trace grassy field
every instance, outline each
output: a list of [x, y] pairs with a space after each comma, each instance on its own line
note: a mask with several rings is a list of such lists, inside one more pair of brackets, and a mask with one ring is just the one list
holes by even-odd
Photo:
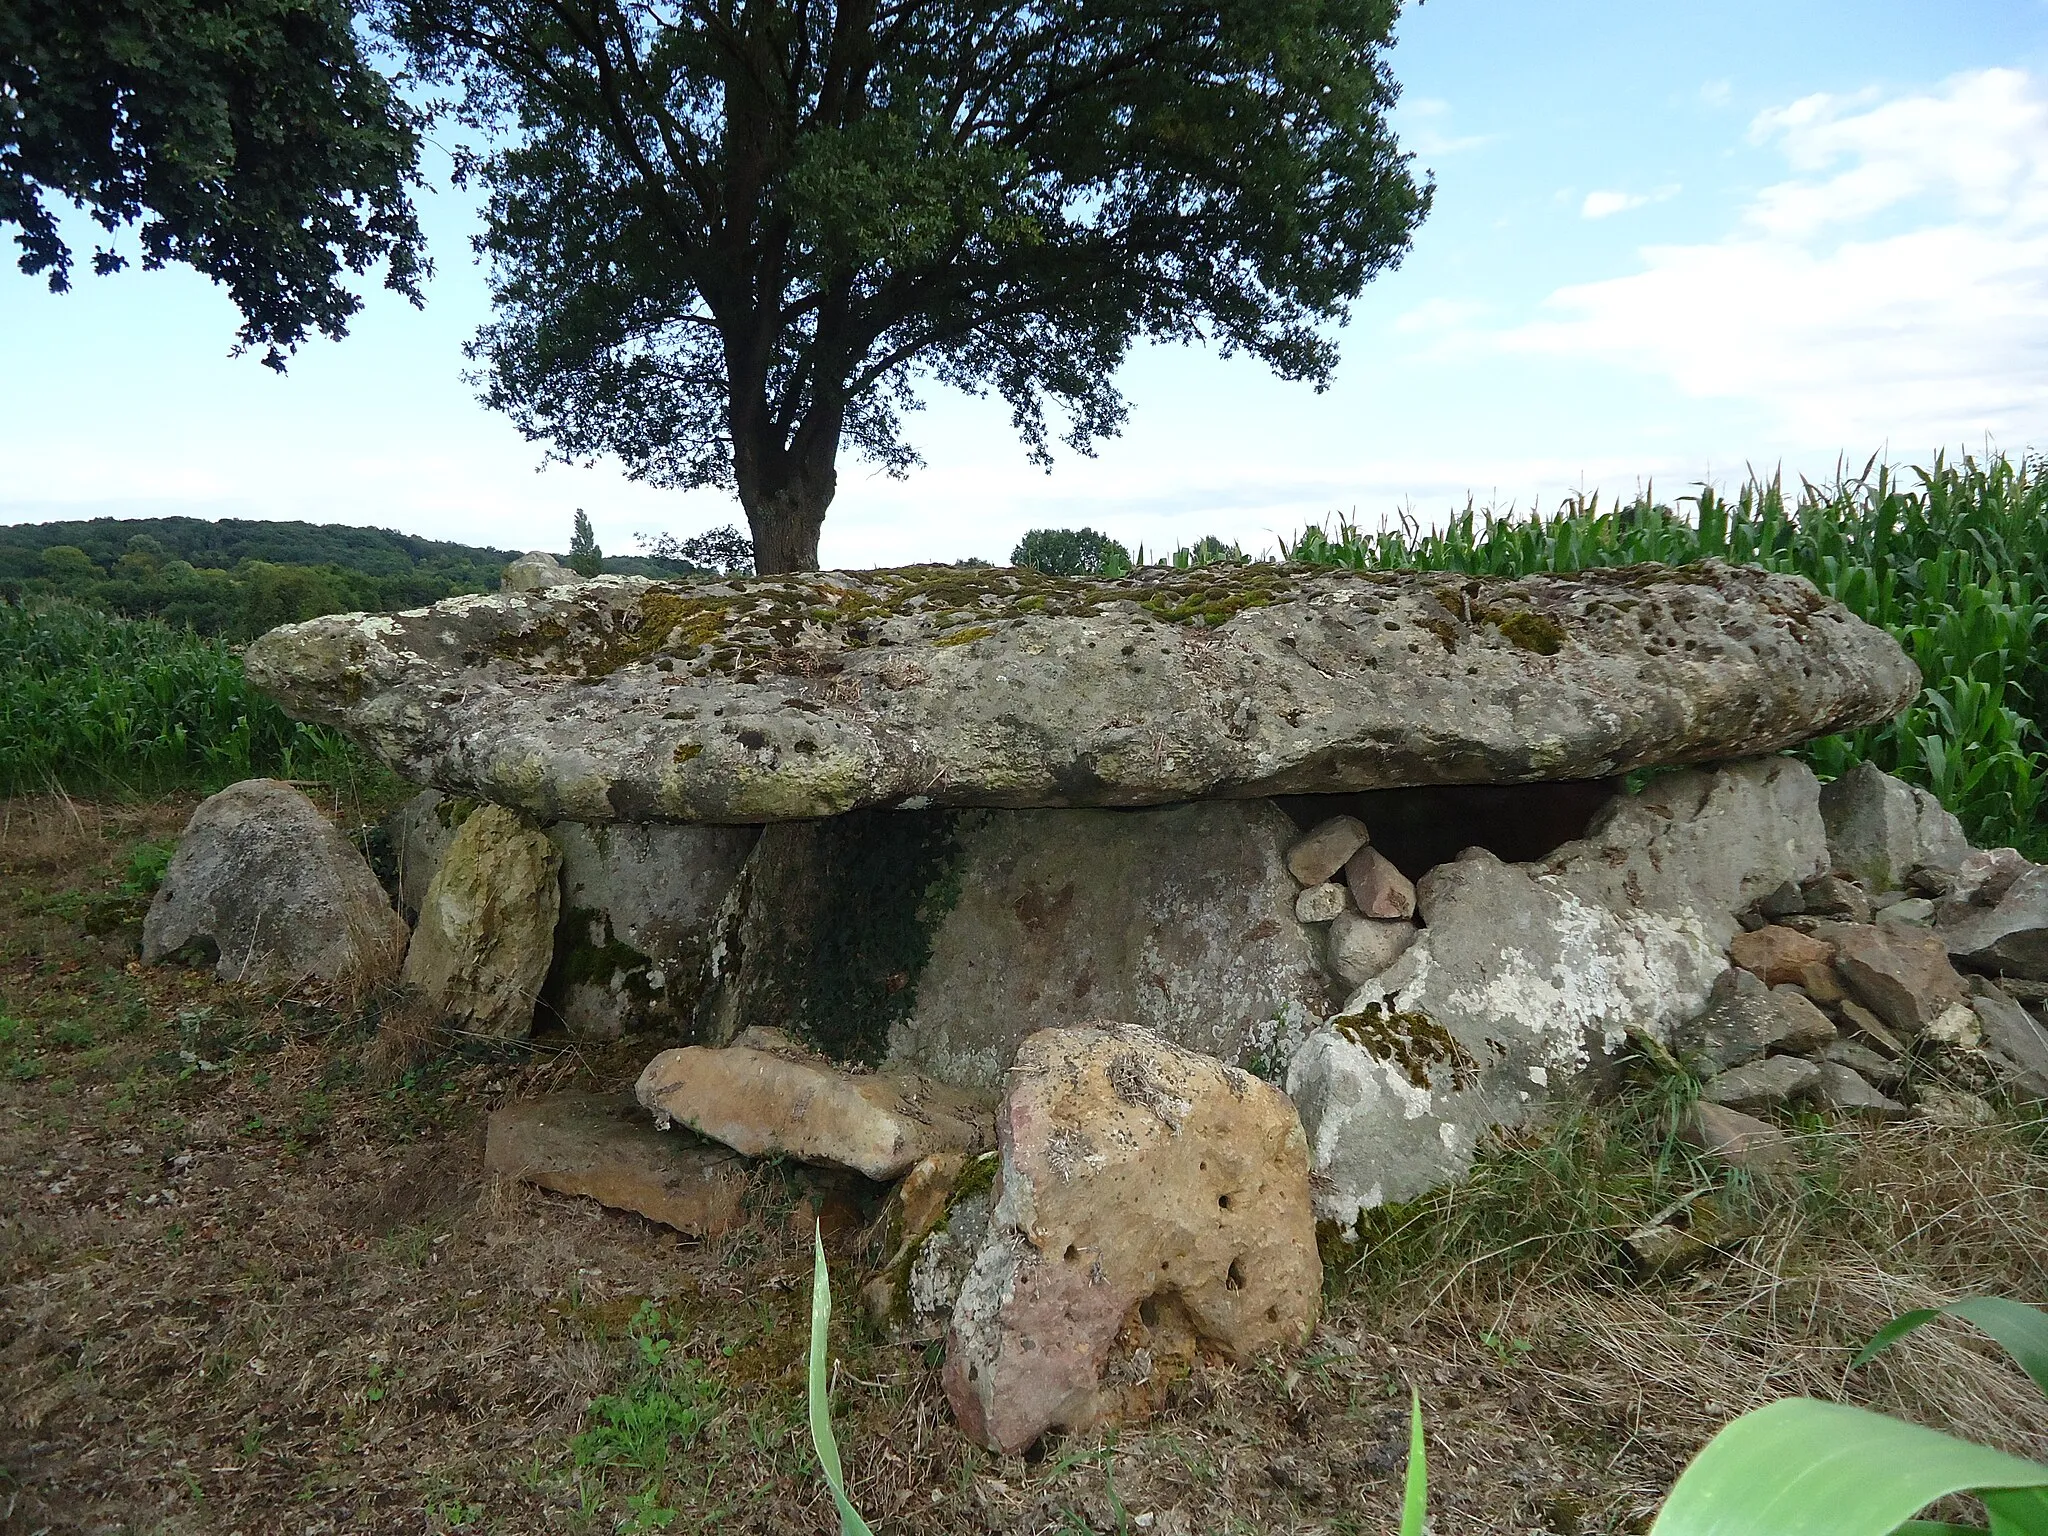
[[60, 602], [28, 608], [0, 605], [0, 750], [0, 796], [55, 791], [77, 794], [141, 795], [176, 788], [212, 789], [255, 775], [345, 783], [368, 770], [339, 734], [293, 721], [246, 683], [238, 654], [224, 643], [155, 621], [124, 619]]

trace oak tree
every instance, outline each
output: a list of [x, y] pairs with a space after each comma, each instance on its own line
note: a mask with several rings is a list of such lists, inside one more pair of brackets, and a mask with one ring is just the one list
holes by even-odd
[[1200, 342], [1255, 355], [1283, 377], [1325, 384], [1338, 355], [1329, 328], [1368, 279], [1399, 259], [1430, 200], [1385, 119], [1398, 91], [1385, 60], [1398, 0], [385, 0], [384, 23], [426, 77], [452, 93], [482, 147], [466, 163], [488, 191], [482, 251], [497, 307], [472, 346], [485, 399], [566, 460], [615, 454], [636, 477], [664, 486], [736, 488], [763, 573], [813, 567], [844, 448], [898, 474], [917, 461], [902, 429], [922, 381], [1001, 394], [1032, 458], [1047, 462], [1054, 409], [1077, 449], [1118, 428], [1126, 411], [1112, 375], [1135, 341]]

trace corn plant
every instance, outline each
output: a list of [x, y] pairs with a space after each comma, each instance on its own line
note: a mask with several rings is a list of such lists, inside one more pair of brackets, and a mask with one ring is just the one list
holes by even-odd
[[814, 1274], [807, 1382], [809, 1422], [814, 1450], [840, 1518], [841, 1536], [872, 1536], [871, 1529], [851, 1504], [844, 1487], [839, 1450], [830, 1417], [827, 1352], [831, 1304], [830, 1284], [820, 1230], [814, 1223]]
[[1750, 478], [1731, 501], [1708, 488], [1665, 505], [1646, 491], [1631, 502], [1603, 507], [1599, 497], [1571, 498], [1550, 516], [1500, 516], [1468, 506], [1427, 532], [1410, 514], [1372, 534], [1340, 519], [1282, 544], [1285, 558], [1319, 566], [1368, 570], [1423, 568], [1505, 578], [1653, 561], [1673, 564], [1714, 557], [1804, 576], [1859, 616], [1892, 632], [1920, 666], [1927, 688], [1903, 715], [1882, 727], [1810, 743], [1801, 751], [1825, 777], [1866, 759], [1937, 794], [1980, 845], [2011, 843], [2037, 858], [2048, 858], [2043, 796], [2048, 787], [2048, 477], [2048, 461], [1995, 455], [1913, 469], [1911, 485], [1874, 460], [1826, 485], [1804, 482], [1795, 496], [1777, 479]]
[[238, 656], [222, 642], [152, 620], [123, 619], [65, 603], [25, 608], [0, 605], [0, 794], [66, 790], [152, 790], [176, 787], [214, 788], [256, 774], [331, 781], [355, 771], [352, 749], [336, 732], [295, 722], [246, 683]]
[[[1992, 1536], [2048, 1536], [2048, 1466], [1858, 1408], [1792, 1397], [1747, 1414], [1722, 1429], [1682, 1474], [1652, 1526], [1651, 1536], [1774, 1536], [1826, 1531], [1831, 1536], [1923, 1536], [1979, 1528], [1913, 1518], [1930, 1504], [1966, 1492], [1983, 1503]], [[1906, 1313], [1882, 1330], [1853, 1362], [1859, 1366], [1909, 1332], [1943, 1315], [1970, 1321], [1998, 1342], [2048, 1395], [2048, 1313], [2003, 1298], [1974, 1298], [1943, 1308]]]

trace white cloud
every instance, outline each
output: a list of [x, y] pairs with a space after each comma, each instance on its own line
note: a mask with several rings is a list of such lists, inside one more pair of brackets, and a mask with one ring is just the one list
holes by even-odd
[[1717, 108], [1729, 104], [1732, 98], [1732, 83], [1724, 78], [1705, 81], [1698, 89], [1698, 100], [1704, 105]]
[[1449, 130], [1448, 120], [1452, 112], [1450, 102], [1437, 98], [1408, 98], [1397, 104], [1393, 117], [1400, 143], [1404, 149], [1425, 157], [1438, 157], [1472, 150], [1492, 142], [1499, 136], [1491, 134], [1457, 134]]
[[1597, 190], [1587, 193], [1581, 205], [1581, 217], [1590, 220], [1598, 220], [1672, 198], [1680, 189], [1678, 185], [1672, 184], [1657, 189], [1650, 193], [1635, 194], [1613, 190]]
[[1857, 448], [1888, 440], [1919, 445], [1993, 436], [2021, 447], [2048, 417], [2048, 88], [2023, 72], [1999, 69], [1956, 76], [1936, 91], [1888, 100], [1818, 95], [1757, 115], [1751, 142], [1777, 150], [1795, 176], [1762, 188], [1728, 237], [1714, 244], [1649, 246], [1639, 273], [1556, 290], [1539, 319], [1495, 338], [1510, 351], [1610, 359], [1666, 376], [1686, 395], [1754, 400], [1772, 413], [1785, 434]]

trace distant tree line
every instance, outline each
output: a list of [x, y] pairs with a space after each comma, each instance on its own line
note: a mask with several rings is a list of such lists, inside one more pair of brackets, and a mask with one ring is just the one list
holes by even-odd
[[274, 626], [333, 612], [406, 608], [465, 592], [494, 590], [514, 552], [419, 538], [390, 531], [281, 521], [101, 518], [94, 520], [0, 527], [0, 597], [15, 604], [32, 597], [59, 598], [130, 618], [153, 617], [212, 636], [246, 641]]

